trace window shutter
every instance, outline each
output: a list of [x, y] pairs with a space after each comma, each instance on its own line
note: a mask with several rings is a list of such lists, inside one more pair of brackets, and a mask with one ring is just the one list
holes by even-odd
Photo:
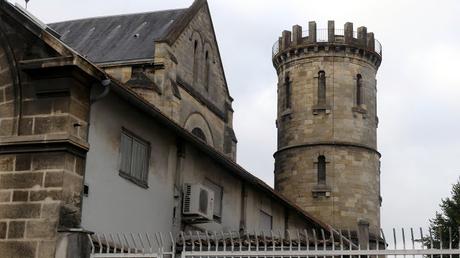
[[132, 138], [128, 135], [123, 132], [122, 131], [121, 142], [121, 160], [120, 169], [121, 171], [129, 174], [130, 172], [131, 162], [132, 142]]

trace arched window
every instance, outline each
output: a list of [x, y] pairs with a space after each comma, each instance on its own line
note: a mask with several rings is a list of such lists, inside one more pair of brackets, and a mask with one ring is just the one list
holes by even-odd
[[324, 71], [319, 71], [318, 74], [318, 104], [325, 104], [326, 102], [326, 76]]
[[194, 42], [193, 63], [193, 83], [195, 84], [197, 79], [198, 67], [198, 42], [196, 39]]
[[204, 133], [200, 128], [197, 127], [192, 130], [192, 134], [193, 134], [205, 142], [206, 142], [206, 137]]
[[286, 75], [284, 85], [285, 83], [285, 101], [284, 105], [286, 109], [292, 108], [291, 107], [291, 82], [289, 76], [290, 75]]
[[318, 184], [326, 184], [326, 159], [324, 155], [320, 155], [318, 158], [317, 167], [317, 176]]
[[362, 78], [361, 74], [357, 74], [356, 79], [356, 105], [359, 106], [363, 104], [363, 92]]
[[209, 76], [210, 60], [208, 51], [206, 51], [205, 54], [205, 63], [204, 80], [204, 85], [207, 92], [209, 89]]

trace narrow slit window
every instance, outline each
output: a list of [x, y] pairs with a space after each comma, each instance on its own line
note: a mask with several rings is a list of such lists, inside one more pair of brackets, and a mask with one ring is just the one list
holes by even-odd
[[326, 76], [324, 71], [319, 71], [318, 74], [318, 104], [323, 104], [323, 106], [326, 102]]
[[317, 176], [318, 184], [326, 184], [326, 159], [324, 155], [320, 155], [318, 158], [317, 167]]
[[204, 79], [204, 83], [206, 91], [210, 90], [209, 89], [209, 67], [210, 69], [209, 54], [207, 50], [205, 53], [205, 66]]
[[359, 106], [363, 104], [363, 87], [362, 76], [359, 74], [357, 74], [356, 79], [356, 105]]
[[292, 92], [291, 86], [291, 82], [288, 74], [285, 78], [285, 108], [287, 109], [291, 108], [291, 90]]
[[197, 79], [198, 67], [197, 53], [198, 51], [198, 42], [196, 39], [194, 42], [194, 46], [193, 63], [193, 83], [195, 84]]

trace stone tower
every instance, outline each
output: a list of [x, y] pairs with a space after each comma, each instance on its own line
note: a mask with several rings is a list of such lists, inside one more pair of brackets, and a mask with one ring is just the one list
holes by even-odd
[[278, 139], [278, 148], [275, 154], [275, 189], [307, 211], [338, 229], [365, 230], [372, 234], [377, 234], [380, 226], [380, 154], [377, 150], [376, 133], [378, 122], [376, 110], [376, 74], [381, 62], [381, 46], [374, 38], [374, 33], [368, 33], [366, 27], [360, 27], [354, 32], [352, 23], [346, 23], [343, 30], [335, 29], [334, 21], [328, 21], [328, 29], [316, 29], [316, 22], [308, 22], [308, 32], [302, 32], [301, 26], [294, 25], [292, 31], [284, 31], [273, 49], [273, 64], [278, 74], [278, 112], [277, 117]]

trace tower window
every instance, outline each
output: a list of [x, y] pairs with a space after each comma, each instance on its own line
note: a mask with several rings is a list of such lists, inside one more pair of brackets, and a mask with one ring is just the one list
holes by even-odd
[[326, 102], [326, 76], [324, 71], [319, 71], [318, 74], [318, 104], [325, 104]]
[[321, 184], [325, 185], [326, 183], [326, 159], [324, 155], [320, 155], [318, 158], [317, 167], [317, 176], [318, 184]]
[[361, 74], [357, 74], [356, 79], [356, 105], [359, 106], [363, 104], [363, 91], [362, 78]]
[[204, 85], [207, 92], [209, 89], [209, 66], [210, 68], [209, 54], [207, 50], [205, 53], [205, 63], [204, 80]]
[[284, 105], [286, 109], [292, 108], [291, 107], [291, 82], [288, 74], [285, 78], [285, 101]]

